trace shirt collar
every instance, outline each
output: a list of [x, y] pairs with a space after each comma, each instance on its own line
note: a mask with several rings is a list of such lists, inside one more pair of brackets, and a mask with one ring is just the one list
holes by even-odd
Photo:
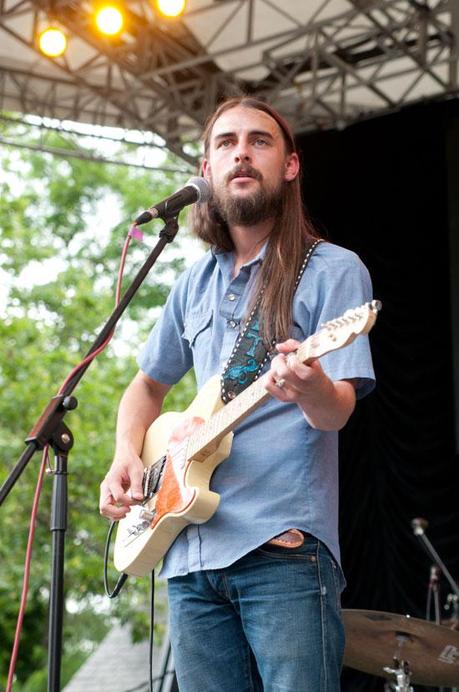
[[[232, 273], [234, 265], [234, 251], [228, 251], [226, 252], [213, 248], [211, 250], [218, 264], [220, 269], [223, 273], [228, 272]], [[246, 269], [251, 270], [251, 267], [257, 264], [261, 264], [265, 256], [267, 249], [268, 241], [267, 239], [256, 256], [241, 266], [241, 270]]]

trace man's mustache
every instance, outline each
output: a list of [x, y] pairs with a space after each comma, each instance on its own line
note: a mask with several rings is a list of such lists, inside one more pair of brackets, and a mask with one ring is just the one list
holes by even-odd
[[263, 179], [261, 173], [251, 166], [246, 164], [247, 165], [239, 165], [235, 167], [227, 174], [226, 178], [226, 182], [229, 182], [235, 178], [240, 177], [250, 177], [260, 181]]

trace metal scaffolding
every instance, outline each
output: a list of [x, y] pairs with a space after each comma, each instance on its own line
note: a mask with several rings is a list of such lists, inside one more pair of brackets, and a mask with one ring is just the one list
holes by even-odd
[[[127, 0], [124, 4], [126, 28], [117, 39], [104, 38], [94, 28], [91, 2], [70, 0], [0, 0], [0, 110], [156, 133], [168, 149], [190, 164], [195, 164], [195, 144], [207, 116], [221, 98], [247, 93], [266, 99], [289, 118], [296, 132], [345, 126], [350, 123], [421, 99], [438, 98], [457, 93], [459, 12], [457, 0], [190, 0], [183, 18], [173, 21], [158, 17], [150, 0]], [[64, 28], [69, 38], [69, 49], [62, 58], [46, 59], [36, 46], [36, 32], [51, 22]]]

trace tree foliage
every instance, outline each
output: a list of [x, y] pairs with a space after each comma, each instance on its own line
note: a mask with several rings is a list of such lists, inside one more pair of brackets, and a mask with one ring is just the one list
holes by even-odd
[[[3, 394], [0, 400], [0, 482], [4, 480], [24, 448], [24, 438], [63, 379], [88, 349], [113, 308], [115, 279], [128, 221], [150, 202], [153, 194], [159, 200], [183, 183], [183, 177], [73, 159], [64, 160], [45, 154], [0, 150], [0, 255], [5, 304], [0, 306], [0, 382]], [[82, 660], [109, 627], [112, 618], [132, 618], [137, 636], [146, 635], [148, 584], [143, 580], [132, 581], [118, 603], [103, 602], [103, 551], [107, 524], [98, 514], [98, 486], [112, 458], [117, 402], [137, 368], [134, 357], [183, 262], [173, 250], [164, 253], [123, 319], [119, 337], [91, 366], [75, 392], [80, 406], [65, 418], [76, 439], [69, 458], [69, 517], [66, 546], [65, 676], [73, 673], [67, 663]], [[5, 681], [18, 609], [30, 510], [40, 459], [36, 454], [1, 508], [0, 581], [0, 682]], [[47, 624], [50, 566], [50, 515], [52, 480], [52, 474], [45, 479], [38, 517], [29, 596], [17, 668], [17, 689], [32, 690], [45, 689], [47, 646]], [[194, 394], [191, 375], [172, 391], [167, 406], [180, 409]], [[127, 260], [125, 287], [149, 252], [145, 246], [134, 245]], [[57, 146], [74, 146], [56, 133]]]

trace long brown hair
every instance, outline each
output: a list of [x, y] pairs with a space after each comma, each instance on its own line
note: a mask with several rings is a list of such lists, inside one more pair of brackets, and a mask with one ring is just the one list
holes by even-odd
[[[262, 286], [264, 290], [260, 306], [261, 332], [266, 343], [270, 344], [274, 338], [278, 341], [288, 338], [292, 323], [292, 305], [295, 283], [308, 246], [318, 235], [306, 215], [303, 207], [299, 175], [293, 180], [283, 182], [281, 201], [274, 225], [269, 237], [266, 253], [259, 272], [248, 310], [249, 314]], [[221, 251], [232, 251], [234, 247], [228, 227], [218, 214], [217, 214], [211, 199], [207, 204], [194, 205], [189, 218], [192, 230], [198, 237]], [[223, 113], [237, 106], [263, 111], [276, 121], [282, 133], [287, 154], [294, 153], [296, 149], [293, 134], [288, 124], [280, 114], [263, 101], [250, 97], [236, 97], [223, 102], [208, 120], [202, 137], [204, 144], [204, 153], [207, 158], [209, 150], [211, 134], [214, 124]]]

